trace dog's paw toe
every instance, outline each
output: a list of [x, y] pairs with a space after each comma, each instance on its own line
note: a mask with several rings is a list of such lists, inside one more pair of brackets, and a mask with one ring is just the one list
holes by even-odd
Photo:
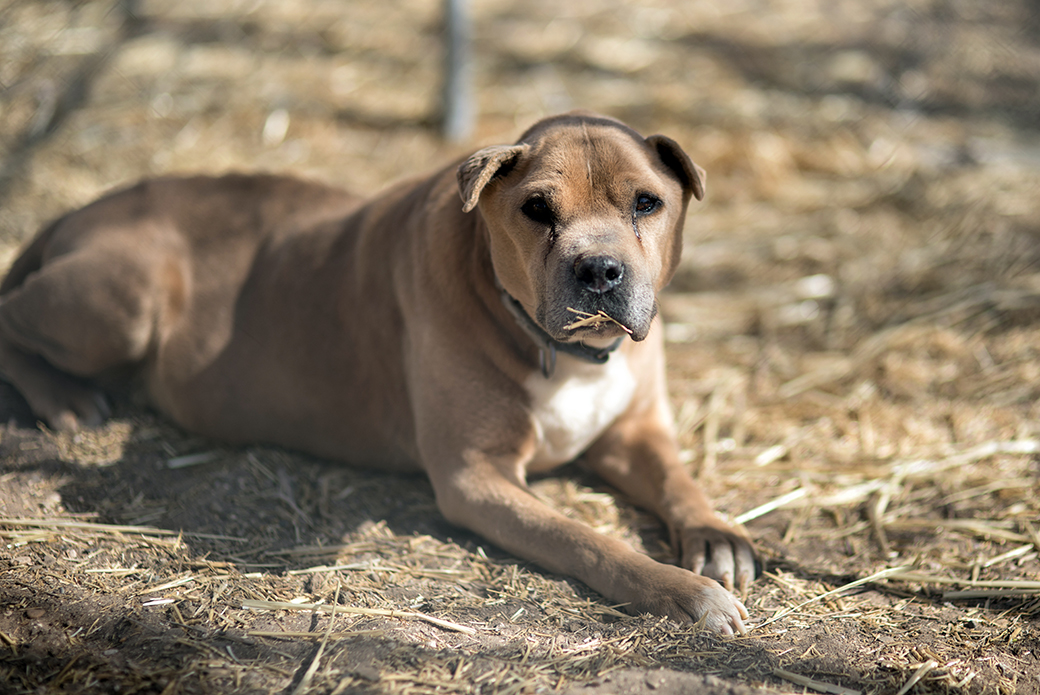
[[695, 623], [715, 632], [725, 635], [742, 634], [747, 633], [743, 622], [750, 616], [740, 600], [716, 581], [674, 566], [660, 565], [644, 589], [642, 600], [629, 604], [633, 613], [648, 613], [665, 616], [682, 623]]
[[719, 520], [717, 525], [692, 527], [682, 534], [682, 566], [693, 572], [715, 580], [731, 591], [736, 590], [744, 593], [756, 575], [755, 553], [750, 541], [742, 529], [730, 527]]

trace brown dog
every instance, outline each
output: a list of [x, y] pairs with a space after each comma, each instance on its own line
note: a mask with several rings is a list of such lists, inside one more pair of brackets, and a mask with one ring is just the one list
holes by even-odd
[[[669, 281], [679, 261], [687, 203], [704, 195], [703, 173], [673, 141], [660, 135], [644, 138], [617, 121], [578, 112], [538, 122], [513, 146], [489, 147], [431, 176], [396, 185], [367, 202], [316, 184], [268, 175], [157, 179], [114, 193], [57, 221], [38, 235], [16, 261], [0, 288], [0, 373], [24, 395], [35, 414], [57, 429], [99, 424], [108, 413], [95, 384], [116, 372], [136, 374], [153, 405], [189, 430], [232, 442], [270, 442], [357, 464], [425, 469], [430, 478], [446, 518], [551, 571], [576, 577], [615, 602], [682, 621], [698, 620], [723, 633], [742, 632], [746, 610], [726, 588], [743, 587], [754, 577], [753, 552], [745, 534], [721, 521], [679, 460], [665, 388], [662, 337], [656, 315], [656, 293]], [[550, 509], [527, 490], [525, 478], [580, 456], [593, 470], [667, 523], [683, 567], [661, 564]]]

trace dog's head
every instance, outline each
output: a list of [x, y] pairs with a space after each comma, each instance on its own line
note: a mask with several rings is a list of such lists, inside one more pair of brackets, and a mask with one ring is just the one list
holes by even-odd
[[690, 198], [703, 199], [705, 174], [672, 139], [659, 135], [644, 138], [618, 121], [586, 113], [573, 113], [542, 120], [525, 133], [516, 145], [491, 147], [478, 151], [459, 167], [458, 178], [465, 212], [479, 206], [489, 232], [492, 263], [500, 283], [554, 339], [561, 341], [608, 342], [628, 332], [636, 341], [645, 339], [657, 310], [656, 293], [670, 281], [681, 255], [683, 223]]

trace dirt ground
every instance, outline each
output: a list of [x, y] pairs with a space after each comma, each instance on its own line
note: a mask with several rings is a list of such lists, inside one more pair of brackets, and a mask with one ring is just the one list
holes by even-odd
[[[614, 2], [473, 0], [477, 128], [468, 143], [446, 144], [438, 136], [442, 11], [435, 0], [181, 0], [0, 0], [0, 268], [41, 223], [114, 187], [152, 173], [238, 170], [290, 171], [367, 191], [485, 144], [508, 142], [537, 117], [575, 107], [592, 108], [678, 140], [708, 172], [708, 200], [691, 210], [683, 266], [664, 300], [673, 402], [685, 452], [723, 511], [747, 523], [766, 568], [746, 599], [753, 625], [747, 637], [725, 639], [648, 617], [627, 617], [580, 584], [524, 564], [441, 519], [426, 479], [354, 470], [272, 447], [229, 448], [184, 433], [138, 404], [117, 400], [114, 419], [97, 431], [58, 436], [37, 425], [15, 392], [0, 388], [0, 692], [11, 693], [707, 693], [1040, 693], [1040, 7], [1032, 0], [766, 0]], [[567, 514], [670, 560], [662, 528], [582, 470], [580, 463], [532, 486]]]

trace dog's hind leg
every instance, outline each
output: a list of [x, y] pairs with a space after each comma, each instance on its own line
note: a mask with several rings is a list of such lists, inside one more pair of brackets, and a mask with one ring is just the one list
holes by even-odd
[[[37, 263], [21, 276], [4, 283], [6, 291], [0, 298], [0, 376], [14, 385], [28, 402], [35, 415], [57, 430], [99, 425], [109, 413], [101, 392], [88, 380], [109, 370], [143, 360], [153, 342], [159, 305], [165, 305], [157, 288], [163, 283], [163, 254], [148, 245], [90, 243]], [[25, 253], [34, 253], [35, 243]]]
[[74, 430], [83, 426], [92, 427], [100, 425], [109, 414], [108, 404], [101, 390], [82, 380], [57, 370], [39, 356], [26, 353], [14, 347], [0, 335], [0, 377], [9, 382], [23, 395], [34, 415], [56, 430]]

